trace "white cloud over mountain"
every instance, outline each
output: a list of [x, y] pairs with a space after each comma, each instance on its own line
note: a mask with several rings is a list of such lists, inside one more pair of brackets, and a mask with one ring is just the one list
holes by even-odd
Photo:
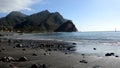
[[16, 11], [25, 10], [31, 11], [32, 9], [31, 10], [30, 6], [38, 2], [39, 1], [43, 1], [41, 0], [0, 0], [0, 13], [8, 13], [12, 11]]

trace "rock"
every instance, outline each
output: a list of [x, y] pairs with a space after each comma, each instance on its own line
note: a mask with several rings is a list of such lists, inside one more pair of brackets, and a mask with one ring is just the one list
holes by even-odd
[[102, 68], [102, 67], [98, 65], [94, 65], [96, 66], [93, 66], [93, 68]]
[[0, 60], [4, 62], [9, 62], [14, 61], [16, 60], [12, 57], [10, 56], [8, 57], [4, 56], [6, 57], [2, 57]]
[[33, 68], [39, 68], [39, 65], [38, 64], [34, 64], [30, 67]]
[[57, 51], [57, 49], [54, 49], [54, 51]]
[[34, 56], [37, 56], [37, 54], [35, 53], [31, 54]]
[[66, 47], [68, 51], [76, 51], [76, 50], [75, 46], [68, 46]]
[[106, 53], [105, 56], [114, 56], [114, 53]]
[[48, 49], [48, 51], [52, 51], [52, 49]]
[[80, 63], [89, 63], [85, 60], [81, 60]]
[[44, 55], [49, 55], [49, 53], [44, 53]]
[[21, 49], [24, 51], [26, 51], [26, 49]]
[[5, 50], [5, 47], [3, 47], [2, 50]]
[[119, 57], [117, 54], [115, 57]]
[[65, 54], [68, 54], [66, 51]]
[[114, 53], [109, 53], [113, 56], [116, 54]]
[[42, 64], [42, 66], [41, 64], [39, 68], [47, 68], [47, 65], [46, 64]]
[[24, 57], [20, 57], [18, 61], [27, 61], [29, 59], [27, 57], [23, 56]]
[[15, 48], [15, 47], [16, 46], [12, 47]]
[[0, 36], [5, 36], [2, 34], [0, 34]]
[[71, 43], [74, 45], [76, 45], [76, 43]]
[[108, 53], [106, 53], [105, 56], [112, 56]]
[[13, 67], [13, 65], [9, 65], [9, 67]]
[[17, 44], [16, 47], [21, 48], [24, 46], [21, 44]]
[[96, 48], [93, 48], [93, 50], [96, 50]]
[[10, 61], [14, 61], [16, 60], [12, 57], [10, 56], [6, 58]]

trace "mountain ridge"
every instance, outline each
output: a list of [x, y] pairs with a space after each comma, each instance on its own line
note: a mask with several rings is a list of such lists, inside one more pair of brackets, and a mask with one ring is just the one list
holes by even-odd
[[[61, 26], [66, 20], [67, 19], [64, 19], [62, 15], [58, 12], [54, 12], [54, 14], [52, 11], [52, 13], [47, 10], [45, 10], [43, 11], [29, 15], [27, 15], [17, 11], [14, 11], [8, 14], [6, 17], [0, 18], [0, 30], [7, 31], [22, 32], [53, 32]], [[70, 32], [74, 32], [77, 31], [76, 27], [74, 27], [76, 30]]]

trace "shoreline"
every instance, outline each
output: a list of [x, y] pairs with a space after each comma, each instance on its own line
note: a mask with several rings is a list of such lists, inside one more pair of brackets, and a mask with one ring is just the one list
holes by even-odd
[[[69, 48], [74, 48], [75, 44], [76, 46], [77, 44], [73, 42], [62, 41], [58, 40], [36, 40], [18, 39], [0, 38], [0, 67], [3, 68], [118, 68], [120, 67], [119, 62], [120, 64], [120, 57], [118, 56], [104, 56], [92, 55], [80, 53], [74, 53], [74, 49], [72, 50]], [[21, 59], [22, 57], [22, 61]]]
[[[75, 43], [65, 42], [66, 41], [50, 40], [34, 40], [18, 39], [13, 39], [1, 38], [0, 41], [0, 67], [4, 68], [8, 68], [10, 67], [15, 68], [13, 67], [22, 68], [28, 68], [32, 66], [33, 64], [37, 64], [39, 65], [44, 64], [48, 67], [46, 68], [53, 68], [55, 65], [55, 68], [58, 67], [56, 68], [61, 68], [62, 64], [61, 66], [61, 63], [65, 62], [63, 61], [68, 57], [65, 55], [71, 55], [71, 54], [73, 51], [74, 50], [70, 48], [74, 48]], [[28, 58], [28, 60], [21, 62], [19, 62], [19, 58], [21, 57], [24, 56]], [[66, 65], [65, 63], [64, 66], [66, 67], [62, 67], [62, 68], [66, 68], [73, 67], [71, 66], [72, 62]], [[15, 59], [15, 61], [13, 61], [6, 59], [4, 57], [11, 58], [9, 57], [11, 57]], [[24, 63], [27, 63], [25, 66]], [[5, 59], [3, 61], [3, 57]], [[67, 61], [71, 61], [69, 60], [67, 59]], [[14, 65], [17, 64], [19, 65]], [[56, 64], [57, 62], [57, 66]], [[61, 59], [58, 59], [59, 58]], [[49, 61], [50, 60], [52, 61]], [[38, 63], [39, 62], [41, 63]], [[70, 67], [69, 65], [70, 64]]]

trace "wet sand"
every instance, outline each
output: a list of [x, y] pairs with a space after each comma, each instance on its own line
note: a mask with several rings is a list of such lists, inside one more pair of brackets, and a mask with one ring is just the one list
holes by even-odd
[[[43, 40], [16, 40], [4, 39], [6, 40], [1, 39], [2, 41], [0, 43], [0, 59], [4, 57], [9, 57], [9, 56], [14, 58], [16, 60], [14, 61], [4, 61], [0, 60], [0, 68], [120, 68], [120, 57], [110, 56], [101, 56], [95, 55], [79, 54], [75, 53], [67, 47], [65, 46], [58, 46], [58, 44], [61, 45], [67, 45], [67, 44], [71, 46], [72, 45], [76, 43], [72, 42], [70, 43], [66, 42], [60, 41], [51, 40], [53, 41]], [[19, 61], [19, 58], [24, 56], [28, 59], [25, 61]], [[32, 67], [32, 65], [34, 65], [37, 67]], [[45, 45], [47, 46], [42, 46]], [[41, 66], [44, 65], [46, 66]], [[52, 48], [51, 46], [52, 44]]]

